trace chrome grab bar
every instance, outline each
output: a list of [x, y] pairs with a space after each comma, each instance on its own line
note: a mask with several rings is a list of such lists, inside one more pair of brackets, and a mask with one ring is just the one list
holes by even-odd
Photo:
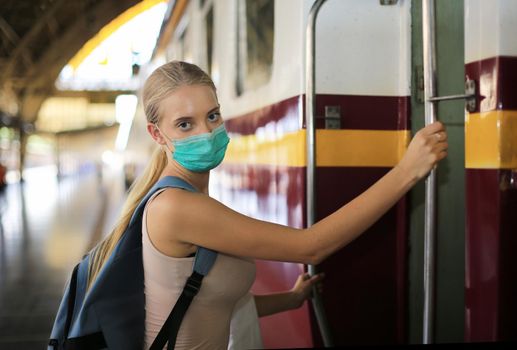
[[[316, 0], [309, 13], [306, 34], [306, 108], [307, 164], [306, 182], [307, 184], [307, 227], [313, 226], [315, 220], [315, 169], [316, 165], [315, 152], [315, 68], [315, 27], [317, 15], [321, 6], [327, 0]], [[330, 331], [324, 309], [321, 296], [317, 289], [313, 287], [313, 294], [312, 303], [322, 338], [325, 347], [333, 346]], [[308, 271], [310, 275], [314, 275], [317, 268], [313, 265], [308, 265]]]
[[[436, 169], [433, 169], [427, 177], [425, 185], [425, 210], [424, 233], [424, 296], [423, 319], [423, 344], [429, 344], [433, 342], [434, 334], [435, 292], [435, 252], [436, 230]], [[423, 47], [424, 90], [425, 124], [428, 125], [436, 121], [435, 99], [436, 93], [436, 60], [435, 37], [435, 5], [434, 0], [423, 0], [422, 5]]]

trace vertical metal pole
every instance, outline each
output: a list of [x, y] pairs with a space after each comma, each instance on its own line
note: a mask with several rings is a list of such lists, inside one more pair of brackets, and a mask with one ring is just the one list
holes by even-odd
[[[315, 113], [315, 40], [315, 26], [317, 15], [321, 6], [327, 0], [317, 0], [313, 5], [309, 13], [306, 34], [306, 112], [307, 175], [306, 181], [307, 185], [307, 200], [306, 204], [307, 210], [307, 227], [313, 226], [315, 220], [315, 170], [316, 166], [315, 151], [315, 127], [314, 123]], [[314, 310], [325, 347], [333, 346], [329, 326], [325, 314], [321, 297], [318, 291], [314, 288], [312, 302]], [[308, 265], [308, 272], [312, 275], [316, 273], [316, 267], [313, 265]]]
[[[434, 334], [434, 319], [435, 299], [434, 289], [435, 275], [435, 243], [436, 229], [435, 225], [436, 211], [436, 169], [433, 169], [426, 180], [425, 187], [424, 260], [424, 298], [423, 321], [423, 344], [429, 344], [433, 342]], [[436, 89], [435, 85], [436, 75], [435, 27], [435, 5], [434, 0], [423, 0], [422, 5], [423, 40], [424, 78], [425, 114], [425, 124], [428, 125], [436, 121], [436, 114], [434, 102], [428, 100], [436, 95]]]

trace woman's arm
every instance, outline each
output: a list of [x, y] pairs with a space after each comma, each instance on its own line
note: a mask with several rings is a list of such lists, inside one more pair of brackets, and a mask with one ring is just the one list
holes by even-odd
[[311, 276], [306, 273], [299, 276], [291, 290], [277, 293], [262, 295], [254, 295], [257, 312], [259, 317], [266, 316], [294, 309], [301, 307], [304, 301], [312, 297], [312, 287], [322, 280], [324, 274], [318, 274]]
[[226, 254], [272, 260], [317, 264], [356, 238], [377, 220], [405, 194], [416, 182], [422, 178], [435, 166], [437, 162], [445, 157], [447, 148], [446, 135], [442, 124], [437, 122], [419, 131], [413, 138], [401, 162], [362, 194], [332, 214], [306, 229], [296, 229], [251, 218], [235, 211], [204, 194], [187, 192], [179, 189], [167, 189], [150, 204], [147, 220], [149, 232], [153, 233], [153, 243], [160, 249], [180, 244], [191, 244], [212, 249]]

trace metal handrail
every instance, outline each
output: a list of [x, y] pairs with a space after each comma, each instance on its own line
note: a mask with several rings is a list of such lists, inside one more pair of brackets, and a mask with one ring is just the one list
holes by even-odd
[[[313, 226], [315, 220], [315, 170], [316, 166], [315, 151], [315, 92], [315, 27], [317, 15], [320, 8], [326, 0], [316, 0], [309, 13], [306, 34], [306, 113], [307, 158], [307, 201], [306, 205], [307, 209], [307, 227]], [[334, 346], [332, 340], [320, 293], [313, 287], [313, 294], [312, 303], [325, 348], [326, 347]], [[308, 272], [313, 276], [316, 272], [316, 267], [313, 265], [308, 265]]]
[[[433, 342], [434, 334], [435, 285], [435, 252], [436, 230], [436, 169], [433, 169], [427, 177], [425, 185], [425, 210], [424, 233], [424, 297], [423, 320], [423, 344], [429, 344]], [[425, 118], [425, 124], [428, 125], [436, 121], [436, 112], [433, 98], [436, 96], [436, 88], [435, 84], [436, 76], [435, 22], [435, 5], [434, 0], [423, 0], [422, 5], [423, 47], [424, 52], [423, 59], [424, 76]]]

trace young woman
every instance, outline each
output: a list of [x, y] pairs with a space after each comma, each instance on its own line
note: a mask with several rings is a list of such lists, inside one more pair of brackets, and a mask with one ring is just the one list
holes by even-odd
[[[148, 201], [144, 214], [142, 232], [146, 306], [146, 349], [151, 344], [176, 301], [192, 269], [193, 257], [199, 245], [219, 252], [215, 265], [203, 281], [203, 286], [193, 302], [181, 325], [176, 344], [176, 349], [227, 349], [232, 312], [237, 302], [248, 293], [255, 276], [254, 259], [285, 261], [316, 265], [327, 257], [351, 242], [377, 220], [436, 165], [447, 153], [447, 136], [442, 124], [438, 122], [421, 129], [412, 140], [402, 160], [394, 168], [362, 194], [329, 216], [306, 229], [298, 229], [253, 219], [232, 210], [208, 195], [209, 174], [223, 159], [228, 141], [214, 85], [209, 76], [195, 65], [176, 61], [167, 63], [155, 70], [147, 80], [143, 90], [143, 101], [147, 122], [147, 131], [158, 146], [147, 168], [131, 190], [120, 220], [115, 229], [99, 246], [90, 270], [90, 281], [93, 280], [120, 238], [136, 206], [152, 185], [165, 176], [176, 176], [186, 181], [200, 192], [195, 193], [177, 189], [166, 189], [159, 192]], [[322, 276], [300, 276], [292, 291], [268, 296], [255, 296], [257, 315], [266, 315], [300, 306], [310, 293], [310, 289]]]

